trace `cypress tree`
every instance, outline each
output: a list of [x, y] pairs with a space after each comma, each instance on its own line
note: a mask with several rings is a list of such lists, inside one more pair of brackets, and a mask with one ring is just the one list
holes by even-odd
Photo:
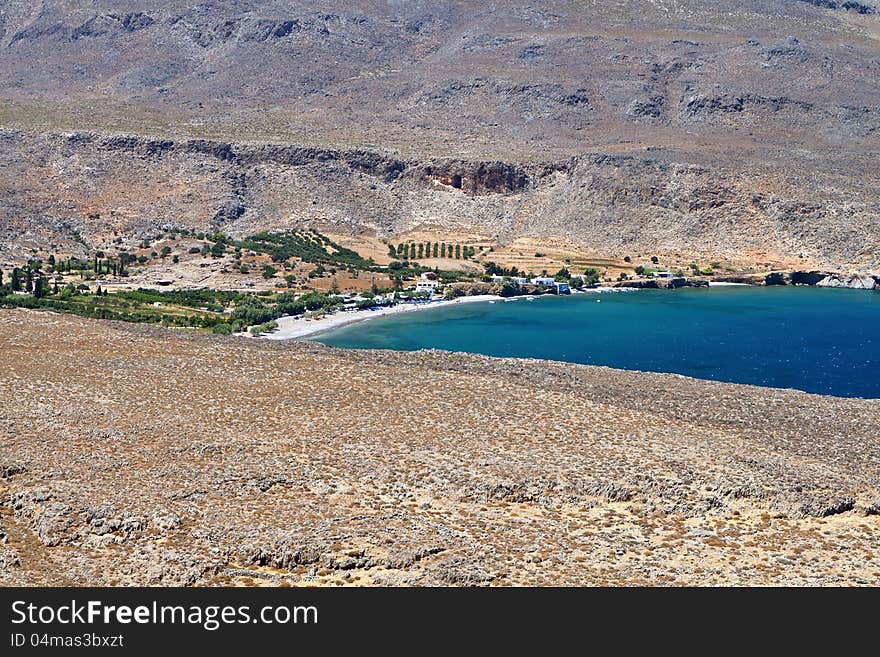
[[25, 291], [29, 293], [33, 292], [34, 287], [33, 282], [33, 274], [32, 270], [28, 267], [25, 274]]
[[17, 292], [22, 290], [20, 274], [21, 275], [20, 269], [16, 267], [12, 272], [11, 283], [11, 287], [12, 291]]
[[35, 298], [40, 298], [44, 297], [46, 292], [45, 287], [45, 278], [41, 276], [36, 278], [34, 282], [34, 288], [33, 293]]
[[438, 257], [438, 243], [435, 242], [433, 245], [433, 257], [436, 258]]

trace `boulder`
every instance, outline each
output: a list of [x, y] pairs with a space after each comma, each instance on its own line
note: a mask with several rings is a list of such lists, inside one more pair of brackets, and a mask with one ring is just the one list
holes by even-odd
[[790, 282], [794, 285], [815, 285], [828, 276], [828, 272], [816, 271], [795, 271], [790, 273]]
[[861, 274], [852, 274], [848, 275], [840, 274], [830, 274], [815, 284], [819, 287], [842, 288], [872, 290], [877, 287], [877, 282], [873, 276]]

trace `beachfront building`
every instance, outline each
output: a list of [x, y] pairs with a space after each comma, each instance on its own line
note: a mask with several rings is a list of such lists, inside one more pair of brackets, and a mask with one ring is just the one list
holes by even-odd
[[554, 282], [554, 285], [556, 294], [571, 294], [571, 291], [569, 283], [561, 282]]
[[528, 283], [528, 279], [524, 277], [508, 276], [502, 276], [497, 274], [489, 277], [493, 283], [503, 283], [508, 282], [522, 285]]
[[541, 285], [550, 287], [554, 286], [556, 282], [554, 278], [550, 277], [535, 277], [531, 282], [537, 285]]
[[428, 292], [429, 294], [433, 295], [437, 286], [437, 283], [433, 281], [417, 281], [415, 288], [415, 293], [424, 292]]
[[665, 279], [668, 278], [672, 278], [676, 275], [672, 272], [666, 271], [655, 271], [652, 275], [656, 278], [661, 278]]

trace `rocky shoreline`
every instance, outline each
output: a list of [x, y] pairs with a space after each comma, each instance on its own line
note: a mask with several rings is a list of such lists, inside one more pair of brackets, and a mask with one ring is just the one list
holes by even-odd
[[728, 283], [757, 286], [782, 286], [786, 285], [867, 290], [880, 290], [880, 275], [861, 273], [845, 273], [817, 270], [810, 271], [785, 271], [760, 274], [741, 274], [700, 278], [678, 277], [663, 279], [652, 278], [618, 281], [606, 284], [613, 287], [624, 287], [644, 289], [677, 289], [685, 287], [707, 287], [712, 283]]

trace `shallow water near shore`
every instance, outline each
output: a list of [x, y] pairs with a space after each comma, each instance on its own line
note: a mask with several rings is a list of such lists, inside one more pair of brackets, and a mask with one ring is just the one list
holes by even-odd
[[338, 328], [315, 336], [314, 340], [337, 347], [406, 350], [433, 348], [508, 357], [538, 358], [635, 370], [677, 373], [699, 378], [803, 390], [808, 392], [853, 397], [880, 398], [880, 292], [790, 287], [734, 287], [705, 289], [655, 290], [510, 300], [446, 306], [432, 310], [379, 318]]

